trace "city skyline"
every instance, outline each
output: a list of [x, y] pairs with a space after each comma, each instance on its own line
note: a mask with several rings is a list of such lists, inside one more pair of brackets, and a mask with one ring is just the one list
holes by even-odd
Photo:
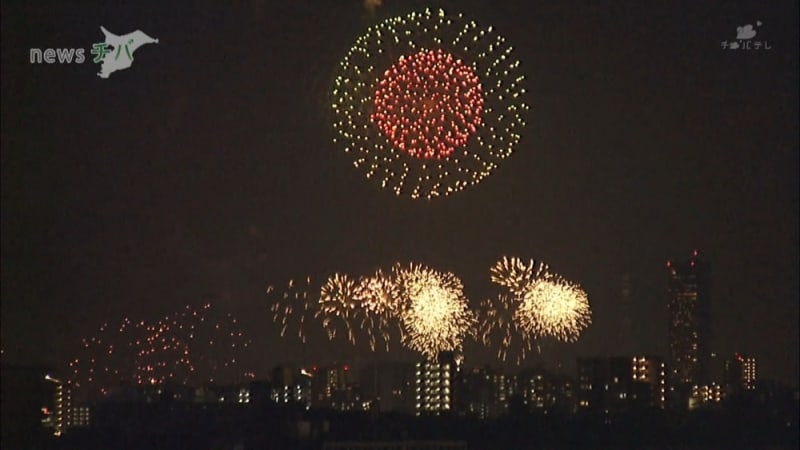
[[[549, 3], [413, 2], [366, 9], [359, 0], [336, 6], [245, 1], [230, 9], [207, 0], [192, 12], [154, 2], [141, 8], [97, 4], [74, 7], [55, 2], [2, 6], [2, 362], [60, 364], [105, 321], [156, 320], [189, 305], [216, 304], [240, 318], [259, 354], [257, 373], [267, 373], [277, 362], [297, 360], [415, 360], [416, 353], [397, 347], [387, 354], [337, 341], [313, 346], [282, 338], [271, 314], [267, 288], [311, 276], [319, 282], [335, 272], [364, 273], [399, 262], [417, 262], [458, 274], [473, 309], [491, 293], [487, 267], [505, 255], [542, 260], [587, 291], [593, 320], [575, 343], [543, 342], [542, 352], [528, 359], [572, 373], [578, 356], [669, 355], [666, 262], [695, 250], [712, 266], [711, 350], [724, 356], [738, 352], [757, 357], [759, 376], [798, 386], [798, 137], [796, 4], [644, 5], [634, 1], [607, 8], [590, 2]], [[439, 5], [497, 28], [512, 44], [527, 79], [528, 123], [514, 152], [483, 182], [448, 197], [423, 201], [399, 198], [368, 183], [331, 141], [330, 94], [336, 67], [355, 38], [380, 20]], [[30, 64], [30, 48], [89, 46], [100, 39], [100, 26], [122, 33], [139, 29], [160, 40], [137, 51], [133, 67], [99, 80], [94, 64]], [[736, 37], [736, 27], [758, 22], [772, 49], [738, 54], [719, 45]], [[493, 350], [469, 341], [464, 348], [469, 364], [498, 361]]]

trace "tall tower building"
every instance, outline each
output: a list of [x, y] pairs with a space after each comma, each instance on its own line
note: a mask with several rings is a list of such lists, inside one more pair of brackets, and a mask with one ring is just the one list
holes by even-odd
[[699, 258], [696, 249], [687, 261], [667, 261], [668, 283], [668, 309], [669, 317], [668, 338], [669, 342], [668, 383], [671, 401], [680, 404], [688, 405], [688, 400], [693, 386], [707, 383], [707, 358], [709, 354], [710, 326], [710, 266]]
[[632, 299], [632, 287], [631, 278], [629, 273], [622, 274], [621, 282], [620, 299], [619, 303], [623, 310], [623, 314], [620, 315], [617, 326], [617, 343], [628, 343], [632, 342], [633, 324], [631, 314], [630, 312], [633, 306]]
[[454, 413], [459, 400], [459, 388], [461, 375], [460, 360], [453, 352], [441, 352], [436, 360], [428, 360], [418, 363], [416, 369], [416, 415], [428, 414], [433, 415], [450, 414]]

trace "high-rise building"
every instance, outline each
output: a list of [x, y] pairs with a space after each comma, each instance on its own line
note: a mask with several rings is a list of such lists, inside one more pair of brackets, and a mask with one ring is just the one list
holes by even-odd
[[353, 373], [349, 364], [334, 364], [329, 366], [321, 367], [314, 366], [311, 371], [312, 377], [311, 391], [312, 399], [311, 406], [314, 408], [329, 408], [341, 411], [347, 411], [361, 409], [361, 407]]
[[366, 409], [382, 412], [390, 412], [411, 413], [415, 412], [416, 380], [416, 367], [414, 363], [393, 362], [369, 365], [362, 370], [360, 380], [360, 389], [362, 399], [367, 405]]
[[665, 396], [665, 365], [660, 357], [653, 356], [636, 356], [638, 357], [578, 358], [578, 410], [611, 413], [635, 410], [664, 408]]
[[735, 353], [732, 359], [725, 360], [723, 381], [727, 393], [732, 394], [744, 391], [755, 390], [757, 378], [756, 365], [756, 358]]
[[676, 406], [687, 407], [693, 386], [708, 384], [706, 365], [709, 353], [710, 327], [710, 269], [708, 263], [699, 259], [698, 252], [694, 251], [691, 257], [684, 262], [670, 261], [666, 263], [668, 274], [668, 306], [669, 320], [668, 333], [669, 353], [667, 365], [668, 371], [667, 381], [670, 401]]
[[310, 407], [311, 393], [312, 374], [304, 369], [299, 370], [292, 366], [280, 366], [273, 369], [271, 398], [275, 403], [284, 404], [291, 403], [305, 405], [307, 409]]
[[666, 369], [665, 364], [662, 358], [657, 356], [633, 356], [632, 363], [633, 399], [641, 406], [663, 409], [666, 404]]
[[417, 415], [429, 414], [436, 415], [454, 413], [459, 400], [460, 371], [461, 361], [453, 352], [441, 352], [435, 360], [427, 360], [417, 364], [415, 373], [416, 401], [415, 410]]
[[463, 389], [459, 405], [460, 412], [476, 416], [482, 419], [496, 417], [508, 411], [510, 397], [517, 392], [517, 377], [506, 373], [501, 370], [487, 366], [482, 368], [473, 368], [462, 374]]
[[718, 408], [724, 396], [724, 393], [721, 386], [716, 383], [709, 383], [711, 384], [694, 385], [689, 400], [688, 408], [692, 410], [700, 408]]
[[616, 326], [617, 333], [616, 340], [619, 343], [628, 343], [632, 342], [632, 337], [634, 333], [633, 326], [632, 315], [629, 313], [634, 307], [632, 299], [632, 285], [630, 273], [626, 273], [622, 275], [619, 301], [619, 305], [625, 313], [620, 314]]
[[54, 409], [47, 419], [46, 426], [52, 427], [54, 436], [61, 436], [70, 426], [72, 418], [72, 400], [70, 386], [59, 379], [48, 374], [43, 378], [47, 381], [55, 385], [54, 399], [53, 401]]
[[623, 411], [628, 409], [628, 395], [632, 381], [633, 372], [630, 358], [624, 357], [613, 357], [611, 358], [579, 358], [577, 363], [578, 375], [578, 410], [610, 413]]
[[518, 377], [518, 389], [526, 405], [533, 411], [569, 413], [574, 412], [575, 402], [574, 386], [572, 379], [566, 376], [555, 374], [541, 368], [522, 370]]
[[85, 406], [76, 406], [72, 408], [72, 416], [70, 420], [69, 427], [89, 427], [91, 423], [90, 422], [90, 407], [83, 405]]

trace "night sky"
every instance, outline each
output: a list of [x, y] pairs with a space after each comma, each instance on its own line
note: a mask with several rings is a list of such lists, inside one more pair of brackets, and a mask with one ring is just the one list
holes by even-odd
[[[503, 255], [541, 259], [566, 278], [580, 282], [590, 296], [594, 321], [576, 344], [549, 343], [533, 361], [572, 372], [576, 355], [667, 354], [666, 260], [688, 258], [694, 248], [712, 266], [712, 349], [721, 354], [748, 353], [758, 357], [759, 376], [798, 385], [798, 2], [681, 2], [471, 1], [443, 3], [448, 12], [463, 12], [481, 24], [492, 25], [512, 43], [527, 79], [528, 124], [519, 147], [485, 182], [447, 198], [423, 201], [400, 198], [368, 181], [332, 141], [329, 92], [336, 64], [361, 32], [381, 19], [443, 4], [434, 2], [387, 0], [371, 14], [360, 1], [205, 1], [184, 9], [175, 2], [79, 2], [3, 2], [2, 17], [2, 361], [64, 365], [81, 340], [106, 320], [158, 318], [188, 303], [211, 301], [241, 317], [259, 353], [249, 361], [260, 375], [279, 362], [363, 361], [414, 358], [409, 351], [379, 354], [337, 343], [302, 346], [278, 337], [265, 287], [308, 275], [318, 279], [337, 271], [360, 274], [401, 261], [416, 261], [459, 274], [474, 306], [489, 292], [488, 268]], [[133, 67], [101, 80], [87, 48], [102, 38], [100, 25], [120, 35], [138, 29], [161, 41], [138, 49]], [[87, 47], [84, 64], [29, 64], [29, 48]], [[721, 42], [735, 39], [737, 27], [759, 20], [758, 37], [773, 49], [747, 52], [722, 49]], [[492, 352], [470, 342], [466, 348], [467, 365], [495, 362]], [[631, 295], [622, 295], [625, 276], [630, 279]]]

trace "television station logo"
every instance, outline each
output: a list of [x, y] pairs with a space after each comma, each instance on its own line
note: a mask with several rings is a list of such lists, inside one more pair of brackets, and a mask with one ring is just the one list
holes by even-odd
[[756, 23], [755, 27], [751, 24], [740, 26], [736, 28], [737, 33], [735, 40], [727, 41], [722, 41], [721, 46], [723, 50], [747, 50], [745, 51], [771, 50], [772, 48], [768, 41], [764, 40], [754, 40], [757, 34], [756, 27], [761, 27], [763, 24], [759, 19]]
[[[134, 52], [142, 46], [148, 44], [157, 44], [159, 40], [151, 37], [139, 30], [123, 35], [117, 35], [108, 31], [104, 26], [99, 27], [105, 38], [104, 42], [93, 44], [89, 52], [93, 57], [91, 62], [101, 65], [97, 76], [106, 79], [114, 72], [130, 68], [134, 60]], [[45, 49], [31, 48], [29, 53], [31, 64], [73, 64], [83, 64], [86, 60], [86, 48], [60, 48], [56, 49], [50, 48]]]

